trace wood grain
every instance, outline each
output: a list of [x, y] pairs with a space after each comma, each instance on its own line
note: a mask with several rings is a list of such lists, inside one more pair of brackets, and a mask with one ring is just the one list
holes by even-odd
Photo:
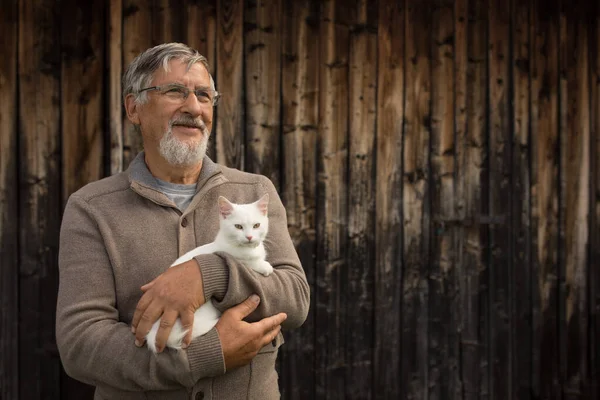
[[111, 175], [121, 172], [124, 168], [123, 161], [123, 145], [124, 137], [123, 132], [125, 116], [123, 110], [122, 84], [123, 64], [123, 43], [122, 39], [123, 27], [123, 0], [111, 0], [110, 2], [107, 21], [108, 25], [106, 39], [109, 43], [106, 56], [108, 60], [109, 69], [108, 74], [108, 106], [109, 134], [108, 143], [110, 147], [110, 170], [107, 172]]
[[456, 198], [457, 176], [455, 130], [456, 113], [454, 87], [455, 83], [454, 46], [454, 29], [455, 23], [453, 2], [446, 0], [436, 0], [433, 5], [432, 20], [431, 57], [431, 138], [430, 153], [431, 173], [430, 177], [431, 197], [431, 262], [429, 268], [429, 337], [428, 354], [429, 362], [428, 381], [428, 394], [430, 398], [450, 399], [462, 396], [460, 377], [459, 332], [445, 332], [444, 326], [459, 326], [461, 321], [459, 298], [459, 272], [456, 257], [458, 253], [457, 242], [458, 226], [456, 222]]
[[318, 20], [319, 2], [315, 0], [303, 1], [284, 4], [282, 12], [283, 16], [282, 25], [286, 28], [282, 35], [282, 63], [281, 67], [282, 113], [282, 198], [286, 207], [290, 234], [298, 252], [311, 289], [311, 305], [307, 319], [302, 328], [286, 336], [286, 344], [282, 349], [280, 362], [282, 398], [293, 400], [315, 398], [315, 289], [316, 281], [315, 258], [316, 240], [317, 136], [319, 101], [318, 97], [319, 79], [319, 40]]
[[490, 392], [501, 398], [510, 398], [514, 385], [512, 373], [511, 327], [514, 323], [511, 313], [510, 299], [513, 294], [513, 279], [512, 275], [514, 267], [511, 262], [510, 226], [511, 202], [511, 170], [512, 112], [510, 108], [510, 80], [509, 73], [510, 51], [510, 38], [509, 34], [511, 30], [509, 9], [504, 1], [490, 0], [488, 4], [488, 94], [489, 98], [487, 106], [489, 117], [489, 216], [492, 221], [499, 221], [489, 225], [489, 286], [490, 348]]
[[420, 27], [432, 25], [430, 8], [428, 2], [409, 2], [406, 11], [406, 31], [405, 42], [406, 60], [405, 69], [406, 91], [403, 144], [403, 165], [402, 174], [403, 194], [402, 198], [403, 216], [403, 239], [402, 322], [401, 340], [402, 344], [401, 370], [400, 377], [404, 383], [403, 398], [409, 400], [422, 398], [427, 396], [429, 382], [428, 377], [429, 365], [428, 361], [429, 313], [429, 291], [428, 272], [431, 254], [430, 244], [431, 200], [429, 149], [431, 145], [431, 44], [432, 34], [430, 29], [424, 30]]
[[0, 131], [0, 262], [2, 266], [0, 270], [0, 354], [0, 399], [17, 399], [19, 391], [19, 374], [13, 371], [18, 371], [19, 357], [18, 312], [19, 296], [18, 292], [19, 276], [19, 265], [18, 261], [19, 249], [18, 179], [17, 126], [17, 90], [18, 4], [10, 0], [1, 0], [0, 5], [0, 45], [5, 56], [0, 59]]
[[217, 8], [217, 71], [216, 75], [217, 85], [223, 96], [219, 103], [217, 115], [216, 145], [217, 149], [217, 162], [236, 168], [243, 168], [245, 164], [244, 157], [245, 134], [244, 130], [243, 93], [243, 0], [219, 0]]
[[588, 378], [589, 370], [588, 359], [589, 321], [587, 296], [589, 216], [590, 182], [590, 167], [589, 70], [588, 25], [580, 22], [586, 20], [586, 8], [583, 2], [563, 4], [561, 15], [561, 51], [560, 56], [561, 78], [561, 125], [560, 140], [561, 168], [560, 183], [561, 213], [560, 244], [562, 249], [560, 261], [564, 274], [560, 277], [565, 280], [562, 289], [564, 305], [561, 324], [564, 328], [561, 343], [565, 357], [562, 362], [564, 383], [563, 396], [564, 400], [589, 398], [589, 389]]
[[347, 269], [348, 221], [348, 167], [348, 64], [350, 9], [342, 6], [334, 0], [321, 1], [320, 20], [320, 86], [319, 109], [320, 120], [318, 133], [317, 234], [319, 238], [317, 243], [316, 330], [316, 362], [317, 372], [316, 389], [317, 397], [327, 396], [331, 398], [344, 399], [347, 393], [346, 368], [347, 363], [346, 338]]
[[375, 233], [374, 298], [374, 340], [375, 344], [374, 353], [373, 385], [374, 391], [373, 397], [377, 399], [402, 398], [403, 381], [397, 376], [400, 370], [402, 349], [400, 340], [402, 328], [401, 315], [402, 283], [402, 227], [403, 221], [402, 198], [402, 153], [403, 119], [405, 115], [405, 82], [404, 78], [405, 58], [405, 46], [404, 42], [406, 5], [404, 0], [380, 0], [379, 5], [377, 84], [376, 170], [375, 193], [376, 204], [375, 213], [376, 224]]
[[246, 4], [244, 15], [245, 80], [246, 94], [245, 98], [246, 160], [246, 170], [264, 175], [271, 179], [276, 188], [280, 188], [280, 158], [279, 154], [281, 125], [280, 121], [281, 69], [281, 30], [282, 0], [248, 0]]
[[69, 195], [87, 183], [100, 179], [103, 175], [103, 150], [105, 129], [103, 115], [104, 76], [103, 71], [105, 63], [104, 46], [104, 1], [92, 1], [89, 8], [79, 8], [76, 1], [69, 0], [63, 5], [74, 12], [63, 14], [61, 37], [62, 43], [61, 107], [62, 115], [62, 175], [63, 199], [65, 203]]
[[512, 102], [513, 106], [511, 155], [510, 172], [512, 176], [511, 205], [509, 226], [512, 250], [511, 258], [512, 272], [511, 277], [512, 293], [509, 299], [511, 306], [511, 320], [510, 333], [512, 389], [509, 395], [513, 398], [528, 398], [532, 391], [532, 323], [532, 280], [531, 257], [532, 247], [531, 236], [533, 231], [530, 226], [531, 214], [530, 118], [531, 114], [530, 101], [532, 95], [530, 81], [531, 60], [530, 17], [531, 3], [514, 0], [512, 4], [511, 26], [512, 36], [512, 57], [510, 61], [512, 74]]
[[377, 39], [377, 13], [378, 2], [371, 0], [359, 0], [355, 7], [356, 19], [351, 27], [349, 54], [349, 94], [348, 203], [348, 260], [347, 315], [351, 316], [346, 323], [347, 380], [346, 399], [372, 399], [373, 379], [372, 370], [374, 333], [371, 324], [365, 324], [365, 321], [372, 321], [374, 314], [373, 304], [374, 272], [372, 266], [375, 258], [374, 249], [375, 181], [375, 136], [366, 132], [374, 132], [376, 127]]
[[480, 1], [466, 1], [455, 4], [456, 15], [455, 20], [464, 32], [456, 38], [456, 54], [463, 54], [457, 66], [457, 83], [463, 81], [464, 95], [457, 97], [457, 120], [456, 141], [457, 163], [457, 193], [459, 197], [456, 208], [457, 218], [460, 223], [457, 235], [458, 246], [457, 264], [462, 266], [459, 280], [462, 315], [461, 348], [463, 395], [465, 400], [489, 398], [488, 381], [489, 366], [487, 352], [488, 341], [487, 332], [488, 320], [486, 311], [487, 287], [487, 271], [485, 257], [487, 240], [485, 227], [479, 223], [480, 217], [485, 211], [485, 167], [484, 162], [487, 156], [487, 114], [484, 106], [487, 96], [486, 81], [486, 32], [487, 21], [485, 4]]
[[533, 393], [543, 399], [561, 399], [559, 370], [558, 327], [558, 203], [559, 199], [558, 186], [559, 161], [558, 152], [559, 128], [558, 117], [558, 1], [534, 1], [532, 5], [532, 59], [531, 82], [532, 87], [531, 112], [531, 153], [532, 175], [531, 179], [532, 229], [532, 310], [533, 314], [532, 361], [532, 383]]
[[60, 89], [61, 57], [55, 43], [60, 43], [60, 14], [53, 1], [23, 1], [19, 3], [19, 42], [18, 53], [19, 95], [18, 117], [19, 157], [19, 310], [19, 376], [28, 378], [19, 380], [19, 394], [22, 399], [59, 398], [61, 365], [57, 353], [54, 334], [54, 320], [58, 279], [57, 257], [60, 216], [62, 208], [60, 176], [61, 149], [60, 144]]

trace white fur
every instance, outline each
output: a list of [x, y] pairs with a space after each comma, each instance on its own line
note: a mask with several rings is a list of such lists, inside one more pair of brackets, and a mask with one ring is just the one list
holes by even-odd
[[[205, 245], [196, 248], [179, 257], [171, 266], [177, 265], [190, 260], [198, 255], [219, 252], [225, 252], [242, 262], [249, 268], [266, 276], [271, 275], [273, 268], [270, 263], [266, 261], [266, 253], [263, 242], [268, 232], [268, 217], [267, 213], [268, 201], [268, 194], [264, 194], [258, 201], [248, 204], [233, 204], [223, 197], [219, 197], [220, 228], [214, 241]], [[214, 327], [221, 315], [220, 311], [215, 308], [211, 301], [207, 302], [195, 311], [192, 332], [192, 339], [204, 334]], [[183, 327], [179, 318], [175, 322], [168, 338], [166, 346], [175, 349], [181, 349], [182, 341], [187, 332]], [[145, 339], [150, 350], [156, 353], [156, 336], [161, 320], [155, 322]]]

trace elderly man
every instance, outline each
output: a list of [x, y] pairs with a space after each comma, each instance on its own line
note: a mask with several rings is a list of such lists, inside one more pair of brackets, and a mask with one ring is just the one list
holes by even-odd
[[[142, 52], [131, 64], [124, 75], [124, 102], [127, 115], [143, 138], [144, 149], [124, 172], [87, 185], [71, 196], [65, 210], [61, 231], [59, 260], [60, 272], [56, 335], [63, 366], [71, 377], [96, 386], [95, 399], [279, 399], [275, 360], [283, 338], [279, 330], [296, 328], [304, 322], [309, 308], [309, 287], [288, 232], [285, 211], [272, 183], [263, 176], [246, 173], [217, 164], [205, 155], [213, 119], [213, 109], [219, 97], [204, 57], [186, 45], [170, 42]], [[265, 194], [269, 194], [269, 233], [265, 240], [265, 247], [274, 272], [268, 277], [260, 275], [226, 253], [206, 254], [174, 267], [167, 268], [176, 258], [195, 247], [213, 241], [219, 226], [217, 198], [223, 196], [236, 203], [251, 203]], [[184, 350], [163, 349], [174, 321], [180, 318], [184, 327], [192, 327], [194, 310], [210, 300], [223, 314], [215, 327], [206, 334], [191, 340], [191, 333], [184, 340]], [[144, 337], [158, 318], [162, 321], [156, 339], [158, 354], [151, 353], [144, 344]]]

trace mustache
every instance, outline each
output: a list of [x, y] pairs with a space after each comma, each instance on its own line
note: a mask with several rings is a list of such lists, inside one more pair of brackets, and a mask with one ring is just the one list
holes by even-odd
[[170, 121], [170, 127], [177, 125], [182, 125], [186, 126], [200, 129], [204, 132], [206, 132], [207, 128], [204, 122], [200, 119], [195, 119], [188, 115], [183, 114]]

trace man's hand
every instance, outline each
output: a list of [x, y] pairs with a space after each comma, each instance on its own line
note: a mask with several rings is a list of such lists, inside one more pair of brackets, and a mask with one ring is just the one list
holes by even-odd
[[221, 343], [226, 369], [227, 371], [234, 368], [248, 364], [256, 355], [260, 349], [274, 340], [281, 329], [281, 324], [288, 316], [284, 313], [280, 313], [276, 315], [266, 318], [254, 323], [248, 323], [242, 320], [256, 309], [260, 300], [257, 295], [252, 295], [243, 302], [225, 311], [217, 323], [216, 327]]
[[163, 350], [173, 325], [179, 316], [184, 329], [189, 329], [183, 341], [183, 348], [190, 344], [195, 310], [205, 303], [202, 278], [197, 262], [194, 259], [172, 267], [141, 288], [145, 292], [138, 303], [132, 321], [132, 330], [135, 334], [135, 343], [138, 347], [143, 345], [147, 334], [155, 322], [160, 318], [161, 322], [156, 338], [156, 346], [158, 353]]

